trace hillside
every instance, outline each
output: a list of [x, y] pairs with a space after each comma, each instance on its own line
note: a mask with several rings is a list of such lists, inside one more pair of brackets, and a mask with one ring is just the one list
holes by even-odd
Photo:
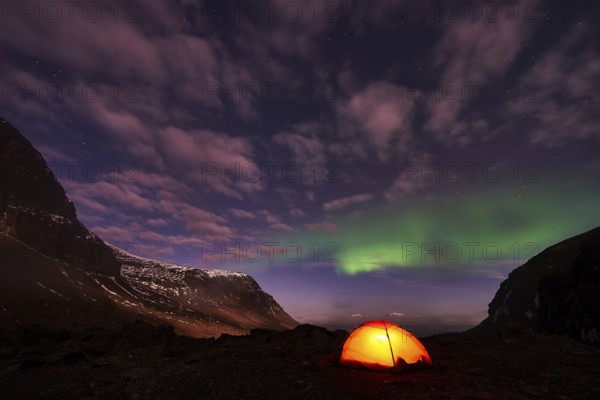
[[4, 119], [0, 119], [0, 259], [0, 323], [5, 326], [22, 326], [33, 323], [56, 327], [96, 326], [115, 329], [137, 319], [155, 324], [174, 326], [176, 333], [197, 337], [214, 337], [223, 333], [243, 334], [254, 328], [273, 329], [288, 329], [298, 325], [272, 297], [263, 291], [253, 278], [245, 274], [218, 270], [199, 270], [137, 257], [107, 245], [79, 221], [74, 206], [38, 151], [13, 127]]

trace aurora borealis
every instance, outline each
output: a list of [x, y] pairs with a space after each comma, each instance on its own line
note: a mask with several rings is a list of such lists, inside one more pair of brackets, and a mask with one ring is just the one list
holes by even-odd
[[[299, 243], [326, 242], [328, 238], [334, 240], [338, 247], [330, 250], [340, 262], [336, 264], [340, 273], [353, 274], [372, 271], [387, 267], [444, 264], [491, 264], [501, 261], [523, 262], [563, 237], [569, 237], [583, 230], [594, 228], [594, 221], [589, 221], [588, 216], [594, 213], [597, 206], [596, 199], [586, 193], [559, 193], [536, 188], [523, 188], [521, 194], [515, 195], [502, 190], [484, 192], [480, 195], [465, 194], [464, 199], [434, 199], [424, 203], [414, 203], [396, 210], [374, 211], [369, 215], [349, 221], [339, 223], [340, 233], [331, 235], [324, 234], [300, 236]], [[576, 204], [577, 211], [565, 208], [565, 204]], [[309, 252], [312, 258], [315, 252]]]
[[390, 1], [157, 1], [152, 3], [104, 1], [73, 3], [48, 2], [3, 2], [0, 27], [2, 114], [38, 148], [74, 203], [81, 221], [106, 241], [139, 255], [202, 268], [223, 268], [250, 273], [297, 321], [347, 327], [367, 319], [386, 318], [407, 326], [425, 324], [425, 331], [465, 328], [483, 319], [489, 302], [506, 274], [548, 246], [600, 224], [600, 118], [597, 111], [600, 103], [600, 9], [594, 1]]

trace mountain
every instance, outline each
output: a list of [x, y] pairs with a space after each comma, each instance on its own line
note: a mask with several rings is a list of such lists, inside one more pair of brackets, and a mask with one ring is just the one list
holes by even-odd
[[30, 142], [5, 120], [0, 117], [0, 231], [24, 243], [48, 257], [68, 263], [74, 263], [86, 269], [118, 275], [120, 266], [110, 250], [99, 237], [89, 231], [78, 221], [74, 204], [67, 197], [64, 190], [46, 164], [41, 154], [32, 146]]
[[222, 334], [244, 334], [255, 328], [270, 329], [287, 329], [298, 325], [272, 297], [263, 291], [253, 278], [245, 274], [219, 270], [201, 270], [140, 258], [107, 245], [96, 235], [79, 222], [74, 206], [38, 151], [13, 127], [5, 120], [0, 119], [0, 325], [15, 326], [34, 324], [62, 327], [75, 327], [96, 326], [115, 329], [139, 319], [157, 325], [164, 324], [173, 326], [177, 333], [195, 337], [213, 337]]
[[493, 300], [489, 305], [488, 316], [480, 325], [479, 329], [497, 329], [512, 325], [523, 326], [538, 332], [566, 335], [590, 344], [600, 344], [600, 227], [579, 235], [565, 240], [546, 249], [510, 273], [508, 279], [502, 282]]
[[[285, 328], [293, 328], [297, 324], [268, 293], [264, 292], [252, 277], [243, 273], [214, 269], [209, 270], [197, 269], [142, 258], [113, 247], [116, 256], [122, 266], [121, 273], [139, 299], [145, 299], [149, 302], [169, 304], [178, 310], [175, 316], [165, 317], [181, 331], [185, 331], [196, 337], [217, 336], [215, 331], [220, 329], [223, 321], [227, 323], [230, 333], [238, 334], [247, 333], [248, 328], [278, 329]], [[205, 316], [205, 320], [201, 326], [195, 325], [195, 321], [186, 319], [200, 315]]]

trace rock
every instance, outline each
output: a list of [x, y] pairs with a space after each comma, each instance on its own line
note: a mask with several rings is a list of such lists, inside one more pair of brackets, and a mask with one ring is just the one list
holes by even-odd
[[509, 336], [517, 336], [532, 330], [538, 332], [566, 335], [589, 344], [600, 344], [597, 332], [600, 330], [600, 227], [559, 243], [546, 249], [510, 273], [508, 279], [503, 282], [489, 306], [488, 317], [474, 330], [497, 330]]
[[324, 330], [319, 328], [315, 328], [310, 332], [309, 337], [311, 339], [312, 343], [319, 347], [326, 346], [328, 346], [332, 341], [333, 340], [331, 336], [327, 334]]
[[70, 333], [66, 331], [61, 331], [56, 339], [56, 343], [59, 343], [67, 341], [74, 339], [73, 338]]
[[47, 364], [45, 361], [37, 359], [28, 359], [21, 363], [18, 368], [20, 370], [24, 370], [43, 366]]
[[82, 352], [81, 351], [77, 351], [77, 352], [70, 353], [64, 356], [63, 359], [63, 363], [67, 364], [71, 364], [89, 361], [86, 355]]
[[56, 259], [70, 263], [75, 263], [88, 270], [105, 272], [117, 276], [120, 270], [120, 265], [110, 250], [102, 240], [88, 230], [78, 221], [74, 205], [67, 197], [64, 190], [51, 171], [41, 155], [20, 132], [0, 117], [0, 193], [0, 231], [19, 240], [52, 259]]

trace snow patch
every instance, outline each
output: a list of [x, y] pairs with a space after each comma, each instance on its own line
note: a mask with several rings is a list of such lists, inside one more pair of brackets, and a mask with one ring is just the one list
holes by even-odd
[[493, 322], [497, 322], [503, 315], [509, 316], [509, 312], [507, 308], [505, 306], [501, 306], [497, 308], [494, 315]]
[[133, 297], [135, 297], [135, 295], [134, 295], [126, 289], [116, 281], [116, 277], [112, 276], [108, 278], [113, 281], [114, 284]]
[[70, 222], [67, 219], [62, 216], [54, 214], [51, 214], [49, 215], [53, 222], [62, 224]]
[[210, 269], [206, 270], [200, 270], [206, 273], [210, 278], [221, 277], [246, 277], [247, 275], [243, 273], [230, 271], [226, 270], [216, 269]]
[[[205, 269], [193, 268], [186, 266], [144, 258], [130, 253], [112, 245], [109, 245], [121, 263], [122, 261], [123, 267], [146, 268], [162, 268], [168, 270], [165, 272], [184, 275], [188, 273], [202, 273], [211, 278], [220, 277], [230, 277], [247, 278], [248, 275], [240, 272], [218, 269]], [[133, 272], [129, 270], [126, 272]]]
[[63, 298], [65, 298], [66, 297], [56, 291], [43, 285], [43, 284], [38, 281], [34, 282], [39, 286], [49, 291], [54, 294], [59, 296]]
[[586, 343], [594, 343], [600, 341], [600, 337], [598, 333], [598, 329], [596, 328], [585, 330], [587, 329], [581, 329], [580, 333], [581, 340], [585, 342]]

